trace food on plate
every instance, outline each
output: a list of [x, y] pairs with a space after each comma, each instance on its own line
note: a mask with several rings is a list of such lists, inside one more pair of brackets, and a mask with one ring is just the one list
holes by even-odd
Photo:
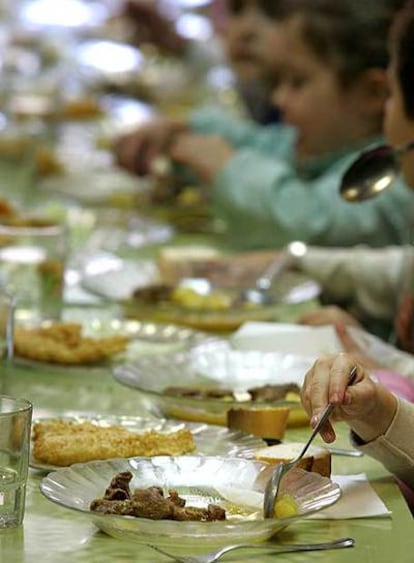
[[64, 119], [75, 120], [81, 120], [94, 119], [103, 115], [103, 110], [98, 101], [92, 98], [82, 97], [84, 98], [74, 98], [63, 102], [60, 113], [60, 117]]
[[283, 494], [276, 500], [274, 512], [274, 516], [277, 518], [286, 518], [294, 516], [299, 513], [299, 509], [297, 504], [292, 495], [286, 493]]
[[190, 246], [172, 247], [166, 247], [159, 250], [157, 257], [157, 264], [160, 274], [160, 276], [164, 283], [172, 285], [176, 284], [181, 279], [187, 277], [203, 277], [205, 276], [194, 275], [193, 264], [202, 264], [207, 260], [219, 257], [219, 251], [209, 246], [195, 245]]
[[38, 361], [57, 363], [68, 365], [77, 365], [97, 363], [108, 359], [125, 350], [129, 341], [128, 337], [120, 335], [98, 338], [87, 337], [82, 335], [82, 325], [75, 323], [56, 322], [50, 325], [31, 328], [21, 327], [16, 327], [14, 333], [14, 346], [15, 354], [22, 357]]
[[168, 496], [165, 496], [161, 487], [154, 486], [146, 488], [137, 488], [131, 492], [129, 485], [133, 477], [131, 472], [127, 471], [116, 474], [105, 492], [103, 498], [92, 500], [90, 507], [91, 511], [107, 514], [122, 515], [147, 518], [155, 520], [200, 521], [214, 521], [226, 519], [225, 509], [217, 505], [210, 504], [205, 508], [186, 506], [186, 500], [180, 497], [174, 489], [168, 491]]
[[47, 176], [58, 175], [62, 175], [65, 171], [63, 163], [59, 159], [56, 153], [50, 148], [46, 146], [38, 146], [35, 153], [36, 166], [37, 174], [42, 178]]
[[252, 286], [260, 274], [275, 260], [276, 254], [272, 251], [239, 253], [234, 255], [223, 255], [214, 248], [206, 246], [185, 246], [174, 248], [168, 247], [159, 251], [157, 258], [157, 263], [162, 281], [167, 284], [175, 285], [183, 278], [203, 278], [209, 280], [212, 284], [222, 287], [241, 287]]
[[[298, 456], [305, 444], [299, 443], [287, 443], [285, 444], [279, 444], [260, 449], [254, 452], [255, 459], [271, 463], [280, 463], [290, 461]], [[310, 446], [307, 452], [297, 465], [303, 469], [318, 473], [323, 476], [330, 477], [331, 473], [331, 455], [329, 451], [324, 448], [316, 446]]]
[[298, 384], [291, 384], [269, 384], [257, 387], [250, 388], [245, 391], [236, 391], [229, 389], [217, 387], [218, 388], [210, 387], [189, 387], [171, 386], [164, 389], [164, 394], [181, 397], [185, 397], [204, 400], [205, 399], [218, 399], [231, 402], [231, 401], [244, 402], [253, 401], [272, 402], [282, 400], [298, 400], [300, 391]]
[[[228, 290], [218, 289], [214, 289], [206, 294], [199, 292], [192, 288], [178, 285], [179, 286], [170, 286], [163, 284], [156, 284], [154, 285], [136, 289], [133, 293], [133, 300], [144, 305], [171, 305], [192, 311], [230, 311], [233, 306], [237, 305], [238, 296]], [[240, 302], [240, 306], [247, 308], [251, 308], [251, 304]]]
[[256, 408], [249, 407], [245, 408], [232, 408], [227, 411], [227, 425], [230, 429], [243, 431], [266, 439], [274, 439], [281, 440], [284, 434], [290, 410], [289, 407], [276, 407]]
[[9, 202], [5, 199], [0, 199], [0, 217], [3, 221], [6, 218], [10, 217], [15, 215], [16, 211], [15, 210]]
[[68, 466], [75, 463], [101, 459], [107, 459], [120, 457], [125, 458], [129, 457], [142, 456], [148, 457], [158, 455], [180, 455], [194, 451], [195, 445], [191, 431], [186, 428], [181, 428], [176, 431], [168, 432], [160, 432], [153, 430], [136, 434], [119, 425], [105, 426], [100, 426], [91, 422], [78, 422], [70, 420], [56, 419], [57, 420], [39, 421], [34, 424], [32, 440], [33, 448], [33, 456], [35, 460], [49, 465], [62, 466]]

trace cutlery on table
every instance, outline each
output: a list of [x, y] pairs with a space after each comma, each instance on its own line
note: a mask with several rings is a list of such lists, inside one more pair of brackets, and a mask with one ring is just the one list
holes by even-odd
[[220, 560], [223, 555], [234, 550], [248, 548], [252, 549], [267, 550], [269, 554], [285, 553], [289, 552], [316, 551], [353, 547], [355, 543], [354, 539], [350, 538], [342, 538], [331, 542], [307, 544], [287, 544], [283, 545], [259, 544], [236, 544], [223, 547], [202, 555], [186, 556], [175, 555], [153, 544], [145, 544], [149, 547], [179, 563], [214, 563]]
[[[299, 455], [291, 461], [278, 464], [266, 485], [264, 496], [264, 518], [274, 518], [274, 508], [282, 477], [300, 461], [308, 449], [314, 438], [319, 432], [332, 413], [334, 406], [333, 404], [329, 403], [325, 408], [320, 417], [308, 440]], [[352, 385], [357, 375], [357, 369], [355, 366], [350, 370], [348, 385]]]

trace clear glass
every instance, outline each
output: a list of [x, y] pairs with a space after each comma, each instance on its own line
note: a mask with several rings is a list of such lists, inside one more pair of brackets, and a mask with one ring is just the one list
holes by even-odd
[[60, 224], [33, 219], [23, 219], [19, 221], [0, 224], [0, 284], [6, 292], [14, 295], [16, 304], [15, 320], [39, 320], [43, 318], [58, 319], [61, 313], [66, 252], [66, 235], [64, 226]]
[[14, 315], [15, 303], [14, 296], [0, 290], [0, 358], [6, 361], [12, 359], [14, 354], [14, 341], [13, 337], [14, 327]]
[[24, 399], [13, 398], [6, 396], [0, 396], [0, 529], [17, 527], [22, 524], [24, 515], [26, 487], [28, 472], [32, 408], [32, 404]]

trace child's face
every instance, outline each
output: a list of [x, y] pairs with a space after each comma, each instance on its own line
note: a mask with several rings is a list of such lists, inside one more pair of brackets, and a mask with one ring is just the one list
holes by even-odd
[[[414, 140], [414, 120], [407, 117], [404, 107], [403, 98], [399, 82], [396, 75], [395, 63], [393, 60], [389, 69], [390, 96], [387, 102], [384, 125], [385, 134], [388, 142], [393, 146], [398, 146]], [[402, 158], [402, 173], [407, 184], [414, 188], [414, 152], [410, 151]]]
[[281, 110], [284, 121], [297, 129], [297, 142], [296, 149], [298, 159], [321, 155], [339, 150], [379, 132], [371, 130], [373, 121], [368, 124], [368, 120], [361, 96], [356, 84], [345, 89], [339, 81], [336, 69], [318, 57], [308, 45], [303, 37], [300, 16], [295, 16], [285, 21], [282, 29], [285, 45], [285, 63], [280, 76], [280, 81], [272, 96], [273, 101]]
[[240, 0], [234, 3], [234, 8], [229, 20], [227, 32], [225, 36], [228, 60], [241, 81], [260, 81], [266, 84], [274, 84], [277, 78], [280, 62], [283, 58], [282, 47], [279, 40], [280, 36], [278, 25], [266, 15], [260, 7], [257, 0]]

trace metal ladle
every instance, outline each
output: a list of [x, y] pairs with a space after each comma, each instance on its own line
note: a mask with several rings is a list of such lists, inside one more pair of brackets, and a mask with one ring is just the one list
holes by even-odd
[[306, 244], [300, 241], [294, 241], [287, 245], [282, 255], [272, 262], [260, 277], [258, 278], [253, 286], [244, 290], [241, 295], [242, 300], [258, 305], [264, 305], [272, 303], [275, 299], [271, 294], [270, 290], [275, 279], [294, 263], [295, 258], [305, 255], [307, 249]]
[[414, 140], [396, 148], [387, 145], [383, 145], [370, 150], [366, 151], [352, 164], [343, 177], [340, 188], [340, 193], [343, 198], [350, 202], [358, 202], [367, 200], [377, 196], [389, 187], [399, 172], [401, 157], [407, 152], [414, 149]]

